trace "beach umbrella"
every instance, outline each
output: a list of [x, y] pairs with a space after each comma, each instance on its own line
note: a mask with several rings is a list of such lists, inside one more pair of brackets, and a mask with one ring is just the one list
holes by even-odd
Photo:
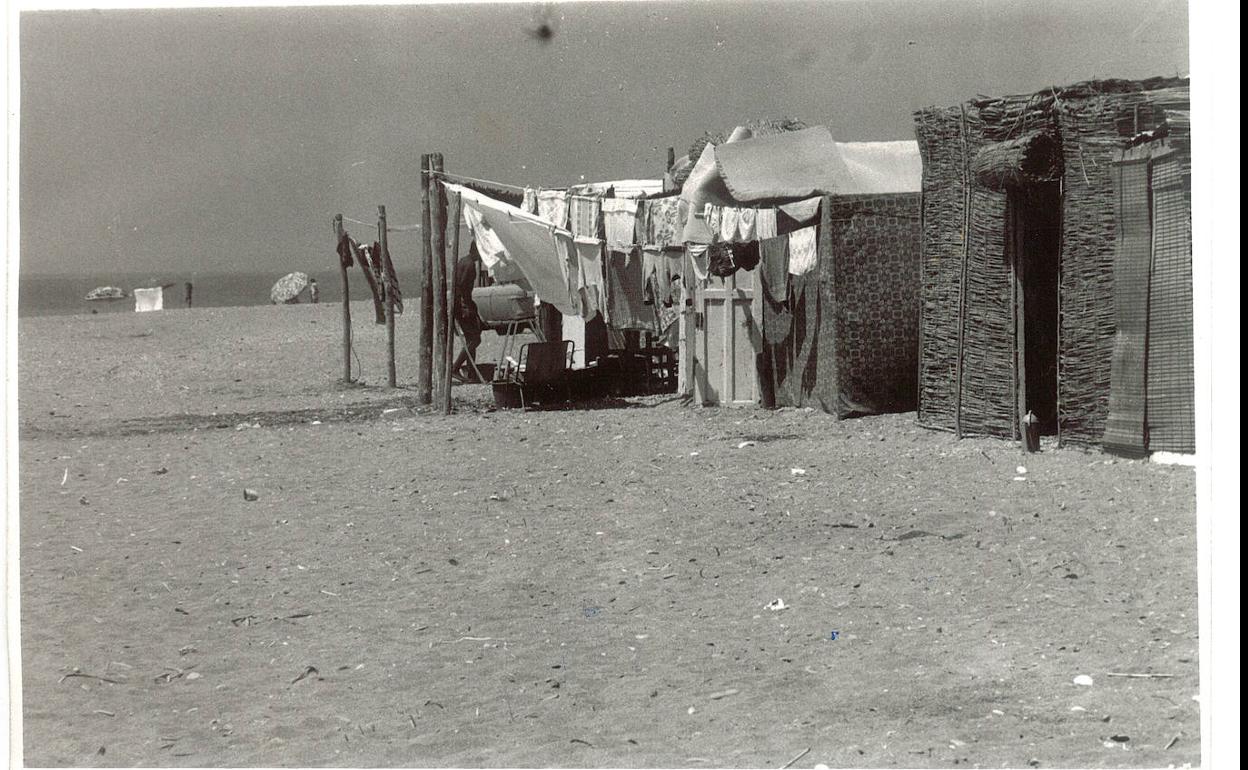
[[270, 295], [271, 301], [275, 304], [290, 303], [295, 302], [298, 298], [309, 286], [309, 276], [302, 272], [293, 272], [278, 280], [271, 289]]

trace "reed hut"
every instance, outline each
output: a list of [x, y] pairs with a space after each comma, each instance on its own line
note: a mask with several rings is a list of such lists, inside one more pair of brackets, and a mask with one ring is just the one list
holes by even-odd
[[[1186, 139], [1190, 89], [1186, 78], [1157, 78], [1141, 81], [1101, 80], [1017, 96], [973, 99], [957, 106], [925, 108], [914, 115], [923, 166], [921, 302], [918, 420], [921, 424], [966, 435], [1020, 436], [1020, 422], [1029, 411], [1062, 443], [1129, 445], [1136, 451], [1194, 451], [1190, 265], [1190, 156]], [[1166, 429], [1149, 436], [1148, 419], [1165, 414]], [[1111, 411], [1139, 429], [1114, 432]]]

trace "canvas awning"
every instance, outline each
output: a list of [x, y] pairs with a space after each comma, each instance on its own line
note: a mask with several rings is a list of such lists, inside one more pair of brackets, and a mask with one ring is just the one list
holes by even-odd
[[853, 180], [852, 189], [840, 191], [846, 194], [883, 194], [920, 192], [922, 177], [922, 161], [917, 142], [912, 140], [899, 141], [859, 142], [837, 143], [838, 148], [849, 170]]
[[814, 195], [838, 193], [854, 186], [852, 175], [830, 131], [825, 127], [820, 126], [798, 131], [781, 133], [722, 145], [713, 149], [717, 170], [735, 202], [745, 203], [810, 197]]

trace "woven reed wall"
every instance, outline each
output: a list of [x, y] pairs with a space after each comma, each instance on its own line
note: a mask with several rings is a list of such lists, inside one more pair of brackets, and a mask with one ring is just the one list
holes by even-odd
[[[961, 428], [967, 434], [1014, 435], [1013, 334], [1009, 268], [1005, 260], [1005, 198], [967, 177], [967, 160], [986, 143], [1012, 140], [1028, 131], [1055, 128], [1063, 153], [1063, 230], [1060, 284], [1059, 411], [1061, 440], [1088, 443], [1100, 442], [1108, 409], [1113, 342], [1115, 331], [1113, 268], [1115, 233], [1111, 160], [1135, 132], [1156, 129], [1168, 112], [1187, 103], [1187, 82], [1178, 78], [1146, 81], [1097, 81], [1025, 96], [975, 100], [955, 108], [930, 108], [916, 113], [916, 132], [923, 161], [923, 237], [919, 423], [952, 430], [958, 421], [959, 330], [961, 326]], [[962, 257], [968, 185], [971, 209], [965, 287], [962, 281]]]
[[1154, 249], [1148, 325], [1147, 399], [1148, 446], [1150, 451], [1195, 452], [1194, 362], [1190, 155], [1184, 145], [1175, 143], [1176, 151], [1156, 158], [1152, 168]]
[[961, 144], [960, 109], [956, 108], [931, 108], [916, 114], [916, 135], [923, 164], [922, 185], [922, 233], [920, 278], [921, 288], [918, 422], [927, 426], [953, 430], [955, 426], [955, 384], [957, 363], [963, 220], [966, 209], [963, 188], [967, 170]]
[[[968, 173], [971, 159], [985, 145], [997, 139], [989, 137], [979, 111], [973, 104], [965, 107], [965, 132], [961, 108], [926, 110], [917, 116], [917, 134], [924, 163], [923, 184], [922, 306], [919, 387], [919, 423], [952, 430], [958, 426], [958, 380], [961, 375], [961, 429], [964, 434], [1013, 435], [1012, 363], [1013, 359], [1012, 314], [1010, 303], [1010, 274], [1005, 259], [1005, 194], [987, 189]], [[964, 239], [969, 192], [969, 242]]]
[[1112, 170], [1115, 153], [1138, 131], [1155, 130], [1166, 118], [1160, 103], [1186, 98], [1186, 86], [1148, 91], [1096, 93], [1060, 102], [1056, 110], [1066, 163], [1063, 192], [1063, 228], [1059, 370], [1059, 399], [1060, 433], [1064, 442], [1100, 443], [1109, 411], [1113, 343], [1116, 330], [1113, 273], [1116, 230]]

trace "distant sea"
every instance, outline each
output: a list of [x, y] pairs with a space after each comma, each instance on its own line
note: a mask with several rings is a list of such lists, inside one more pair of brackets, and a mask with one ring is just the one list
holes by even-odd
[[[185, 309], [185, 283], [193, 283], [193, 307], [224, 307], [265, 305], [270, 303], [269, 294], [272, 285], [286, 273], [278, 272], [251, 273], [198, 273], [171, 275], [147, 273], [121, 273], [75, 276], [23, 275], [19, 277], [18, 316], [34, 316], [134, 312], [133, 289], [171, 284], [164, 292], [165, 310]], [[339, 273], [328, 271], [324, 273], [308, 273], [319, 283], [321, 303], [342, 301]], [[111, 285], [125, 289], [128, 296], [121, 300], [86, 301], [85, 297], [93, 288]], [[351, 269], [349, 276], [351, 299], [362, 300], [371, 298], [367, 283], [359, 269]], [[406, 298], [412, 296], [418, 291], [414, 276], [399, 271], [399, 286]]]

